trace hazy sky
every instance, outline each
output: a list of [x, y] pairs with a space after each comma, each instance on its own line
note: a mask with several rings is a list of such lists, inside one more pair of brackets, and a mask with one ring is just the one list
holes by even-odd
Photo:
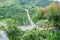
[[56, 1], [60, 1], [60, 0], [53, 0]]

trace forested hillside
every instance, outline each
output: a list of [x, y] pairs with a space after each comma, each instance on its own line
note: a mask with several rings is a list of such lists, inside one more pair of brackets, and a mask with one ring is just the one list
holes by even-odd
[[38, 7], [42, 6], [46, 6], [48, 5], [53, 1], [47, 0], [8, 0], [10, 1], [6, 0], [0, 0], [0, 4], [1, 3], [4, 5], [8, 5], [15, 4], [25, 6], [40, 6]]
[[[44, 0], [10, 0], [8, 1], [8, 0], [0, 0], [0, 20], [4, 20], [5, 19], [6, 20], [8, 18], [8, 19], [12, 19], [18, 22], [19, 26], [20, 24], [29, 24], [29, 22], [27, 21], [28, 19], [27, 20], [26, 11], [24, 9], [29, 9], [29, 12], [31, 17], [33, 13], [34, 14], [36, 11], [37, 10], [37, 7], [44, 7], [48, 5], [53, 1], [45, 0], [45, 1]], [[25, 17], [23, 17], [24, 15]], [[25, 14], [25, 15], [24, 14]], [[21, 22], [21, 23], [20, 23]]]
[[7, 40], [60, 40], [60, 0], [58, 3], [58, 1], [44, 0], [0, 0], [0, 40], [4, 40], [2, 39]]
[[[0, 20], [12, 19], [12, 20], [15, 20], [16, 22], [18, 22], [19, 26], [21, 21], [21, 24], [24, 24], [25, 23], [25, 24], [28, 24], [28, 21], [27, 21], [28, 20], [26, 14], [25, 10], [23, 9], [28, 8], [30, 11], [31, 14], [33, 12], [34, 13], [35, 12], [34, 10], [37, 8], [32, 8], [33, 5], [32, 4], [35, 2], [35, 0], [32, 1], [32, 0], [9, 0], [9, 1], [8, 0], [0, 0]], [[25, 16], [24, 18], [23, 16]], [[32, 8], [32, 9], [31, 8]], [[33, 10], [33, 11], [32, 10]], [[24, 21], [25, 21], [25, 22]]]
[[33, 6], [46, 6], [50, 4], [52, 2], [48, 0], [43, 1], [45, 0], [18, 0], [18, 3], [21, 5], [30, 6], [28, 5]]

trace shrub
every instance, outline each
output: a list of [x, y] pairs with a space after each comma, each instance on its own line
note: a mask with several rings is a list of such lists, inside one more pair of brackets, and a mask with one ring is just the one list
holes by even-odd
[[50, 22], [53, 22], [55, 24], [53, 25], [60, 28], [60, 13], [59, 9], [60, 11], [60, 6], [58, 5], [51, 5], [51, 8], [50, 6], [48, 10], [50, 11], [51, 15], [49, 15], [49, 18], [48, 18]]
[[17, 26], [16, 22], [10, 19], [5, 21], [7, 22], [8, 25], [8, 28], [5, 30], [9, 38], [9, 40], [15, 40], [19, 39], [19, 35], [20, 36], [24, 33], [22, 32], [21, 31]]
[[36, 12], [32, 17], [32, 19], [35, 23], [39, 21], [38, 20], [44, 19], [42, 20], [47, 19], [48, 19], [50, 23], [51, 24], [55, 27], [56, 26], [60, 28], [60, 5], [58, 4], [51, 4], [45, 8], [39, 8]]

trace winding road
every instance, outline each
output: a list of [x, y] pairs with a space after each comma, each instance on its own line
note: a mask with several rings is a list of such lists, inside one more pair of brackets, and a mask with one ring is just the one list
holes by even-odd
[[24, 31], [28, 29], [29, 30], [30, 30], [36, 27], [36, 26], [31, 19], [29, 14], [28, 9], [25, 9], [27, 16], [28, 19], [30, 23], [30, 25], [24, 26], [20, 26], [18, 27], [22, 29], [20, 30], [24, 30]]

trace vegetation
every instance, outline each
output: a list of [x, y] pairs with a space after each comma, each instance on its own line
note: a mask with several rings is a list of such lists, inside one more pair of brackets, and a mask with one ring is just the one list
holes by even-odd
[[[52, 3], [52, 1], [48, 0], [49, 1], [45, 0], [46, 1], [42, 0], [37, 0], [39, 1], [35, 0], [25, 0], [27, 1], [23, 0], [16, 0], [18, 1], [14, 0], [8, 0], [10, 1], [4, 0], [0, 0], [0, 21], [2, 22], [6, 22], [7, 24], [5, 27], [4, 23], [2, 26], [0, 23], [0, 30], [4, 30], [6, 33], [9, 39], [10, 40], [60, 40], [60, 4], [57, 4], [57, 1], [56, 3]], [[33, 22], [40, 27], [43, 27], [41, 26], [46, 25], [46, 29], [48, 27], [49, 28], [54, 27], [58, 29], [48, 30], [44, 31], [44, 30], [41, 31], [40, 29], [36, 30], [35, 28], [31, 30], [22, 31], [19, 27], [18, 29], [18, 26], [27, 25], [29, 25], [30, 24], [27, 17], [25, 9], [28, 9], [29, 11], [30, 16]], [[8, 28], [5, 28], [6, 26]]]
[[22, 31], [14, 27], [13, 29], [11, 28], [8, 29], [7, 34], [8, 34], [9, 40], [60, 40], [60, 31], [58, 30], [53, 30], [55, 31], [49, 30], [44, 31], [38, 30], [38, 31], [34, 29], [29, 31], [30, 30], [24, 31]]
[[[11, 21], [11, 20], [9, 21], [9, 20], [7, 21], [9, 25], [8, 29], [6, 30], [7, 34], [10, 40], [60, 40], [60, 31], [59, 30], [46, 30], [46, 31], [41, 31], [41, 30], [39, 30], [37, 31], [37, 30], [33, 29], [32, 30], [23, 31], [18, 28], [17, 27], [15, 23], [15, 21]], [[49, 22], [52, 22], [54, 24], [54, 26], [60, 27], [60, 25], [59, 24], [60, 24], [60, 22], [59, 21], [60, 19], [59, 18], [60, 18], [59, 11], [58, 10], [60, 10], [59, 8], [58, 5], [52, 4], [52, 6], [51, 5], [43, 10], [42, 11], [40, 11], [40, 8], [39, 11], [35, 15], [33, 14], [35, 17], [31, 17], [34, 18], [33, 22], [34, 21], [37, 22], [37, 21], [39, 22], [38, 20], [40, 20], [40, 22], [46, 22], [46, 21], [41, 21], [41, 20], [44, 20], [47, 19]], [[34, 19], [36, 18], [37, 20]], [[51, 8], [53, 8], [53, 10]], [[40, 15], [42, 15], [41, 17]], [[59, 22], [59, 24], [57, 24]], [[55, 11], [55, 10], [57, 10]], [[48, 14], [48, 13], [50, 13]], [[56, 20], [56, 19], [58, 19]], [[56, 8], [55, 7], [56, 7]], [[57, 7], [58, 7], [58, 8]], [[57, 9], [56, 8], [57, 8]], [[41, 14], [40, 14], [41, 13]], [[46, 14], [45, 14], [46, 13]], [[42, 15], [43, 14], [43, 15]], [[58, 25], [59, 25], [59, 26]]]
[[59, 5], [55, 4], [50, 4], [48, 7], [44, 8], [38, 9], [34, 15], [33, 13], [32, 20], [36, 23], [37, 21], [38, 23], [40, 19], [40, 21], [43, 20], [47, 19], [49, 23], [53, 24], [53, 27], [60, 27], [60, 21], [59, 23], [60, 19], [60, 13], [59, 15], [60, 11], [59, 12], [60, 8], [60, 5], [58, 4]]

